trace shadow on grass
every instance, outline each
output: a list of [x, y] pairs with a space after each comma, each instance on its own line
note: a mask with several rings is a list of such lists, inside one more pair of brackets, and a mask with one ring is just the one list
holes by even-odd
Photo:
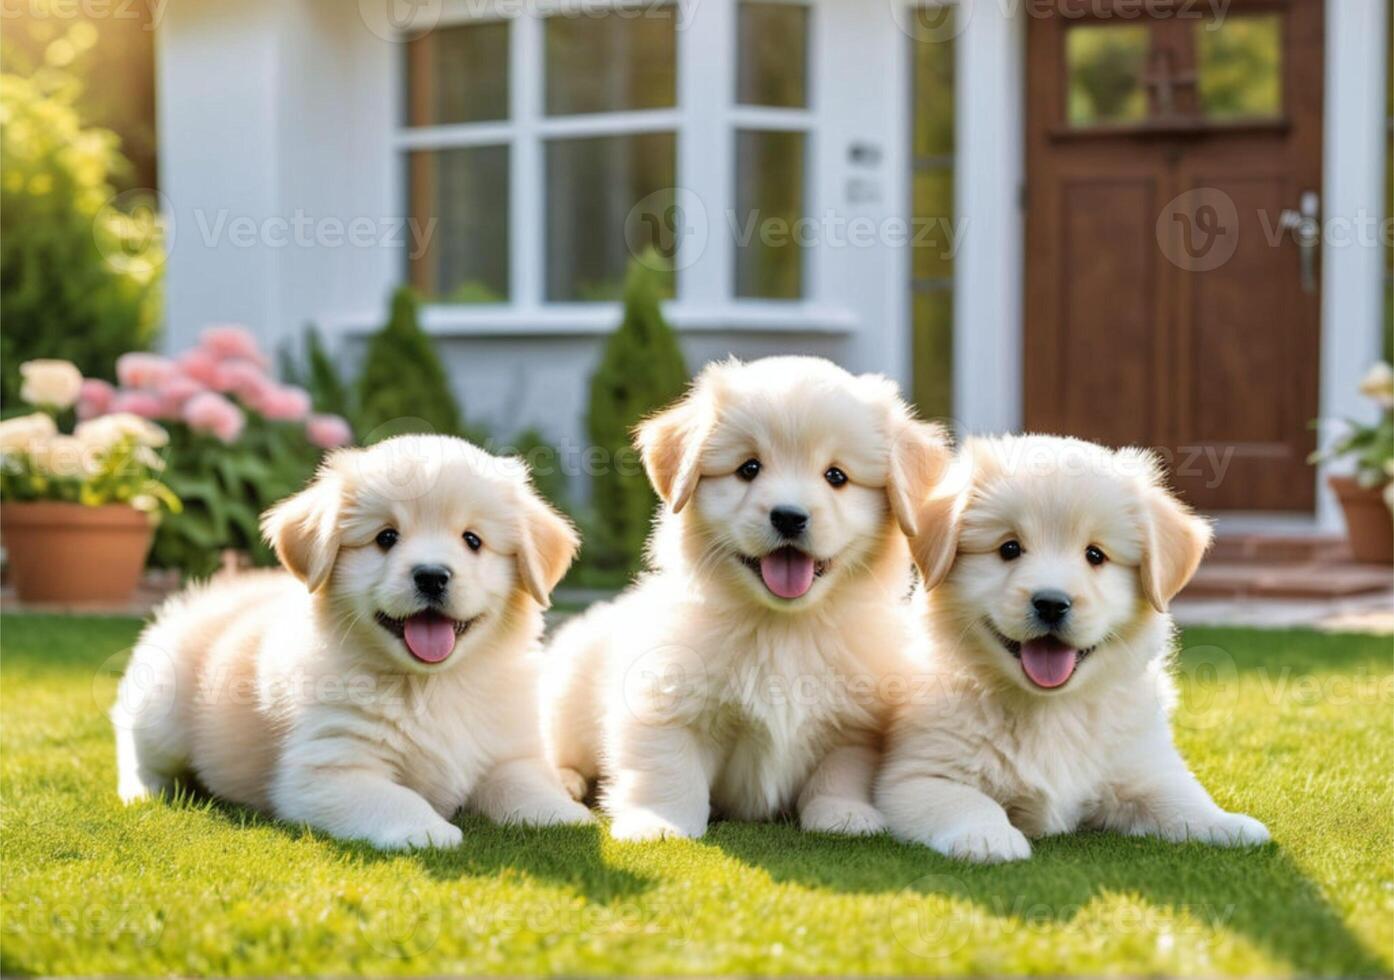
[[[865, 894], [904, 893], [939, 894], [971, 903], [957, 930], [938, 922], [929, 930], [939, 942], [971, 942], [972, 926], [996, 918], [1012, 929], [1071, 922], [1094, 901], [1124, 895], [1236, 935], [1289, 964], [1298, 974], [1389, 975], [1391, 964], [1353, 935], [1314, 883], [1275, 845], [1239, 850], [1090, 833], [1037, 841], [1031, 861], [989, 867], [952, 861], [922, 847], [897, 842], [885, 836], [860, 839], [804, 834], [792, 825], [769, 826], [717, 824], [705, 839], [735, 859], [764, 871], [774, 880], [830, 891]], [[1107, 924], [1117, 932], [1145, 930], [1158, 924], [1141, 913]]]
[[253, 810], [219, 800], [197, 786], [181, 785], [169, 804], [199, 810], [236, 827], [267, 827], [299, 840], [308, 837], [362, 863], [413, 861], [428, 876], [443, 881], [468, 877], [493, 879], [512, 871], [542, 882], [568, 887], [594, 905], [626, 901], [648, 890], [654, 883], [651, 878], [605, 863], [600, 848], [603, 830], [597, 825], [541, 828], [497, 825], [475, 813], [461, 812], [454, 821], [464, 830], [464, 842], [457, 848], [432, 848], [410, 851], [381, 851], [364, 842], [339, 840], [304, 826], [278, 821]]

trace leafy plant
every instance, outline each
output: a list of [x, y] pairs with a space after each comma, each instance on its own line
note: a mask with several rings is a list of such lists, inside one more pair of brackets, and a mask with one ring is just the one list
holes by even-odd
[[632, 428], [641, 420], [681, 395], [689, 377], [677, 339], [661, 312], [662, 280], [647, 261], [632, 261], [625, 280], [623, 321], [607, 342], [601, 361], [591, 380], [587, 428], [592, 445], [602, 450], [603, 464], [592, 479], [595, 518], [593, 560], [600, 568], [628, 572], [639, 565], [657, 499], [631, 445]]
[[1380, 362], [1373, 366], [1361, 382], [1360, 391], [1379, 405], [1381, 412], [1379, 420], [1372, 425], [1346, 419], [1346, 432], [1330, 446], [1311, 455], [1308, 462], [1320, 462], [1348, 458], [1354, 462], [1356, 480], [1364, 487], [1380, 487], [1394, 479], [1394, 371], [1388, 363]]
[[56, 418], [67, 418], [84, 382], [71, 362], [50, 359], [26, 362], [19, 367], [24, 379], [22, 397], [40, 411], [0, 422], [0, 500], [12, 502], [56, 501], [93, 507], [123, 503], [151, 513], [163, 509], [176, 514], [182, 509], [180, 499], [159, 477], [166, 463], [155, 451], [168, 443], [167, 431], [152, 422], [126, 412], [78, 423], [71, 435], [60, 431]]
[[412, 288], [403, 285], [393, 296], [389, 323], [369, 341], [358, 386], [357, 428], [367, 441], [408, 431], [428, 431], [440, 434], [458, 434], [462, 430], [460, 411], [450, 387], [443, 364], [430, 339], [419, 326], [419, 302]]
[[351, 394], [332, 358], [325, 347], [318, 329], [312, 324], [306, 326], [302, 337], [303, 361], [298, 359], [289, 346], [281, 346], [279, 358], [282, 377], [289, 383], [300, 385], [307, 389], [316, 412], [333, 414], [346, 418], [353, 417]]
[[129, 165], [118, 151], [118, 138], [109, 131], [84, 125], [73, 105], [79, 89], [75, 83], [41, 85], [39, 81], [0, 74], [0, 290], [4, 297], [4, 329], [0, 337], [0, 399], [9, 406], [17, 396], [17, 364], [40, 356], [70, 360], [88, 377], [109, 377], [118, 354], [150, 345], [157, 328], [164, 253], [161, 230], [147, 199], [115, 194], [112, 180]]

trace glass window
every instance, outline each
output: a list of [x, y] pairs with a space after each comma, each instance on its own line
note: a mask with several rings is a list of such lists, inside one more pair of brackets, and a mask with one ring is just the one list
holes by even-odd
[[804, 216], [805, 133], [794, 131], [765, 131], [743, 130], [736, 133], [736, 212], [733, 224], [736, 237], [736, 296], [749, 298], [796, 299], [802, 296], [803, 249], [798, 241], [799, 222]]
[[1072, 26], [1066, 34], [1066, 61], [1068, 77], [1068, 120], [1073, 125], [1086, 126], [1144, 121], [1148, 114], [1147, 97], [1143, 82], [1149, 43], [1149, 31], [1145, 25], [1091, 25]]
[[808, 105], [807, 78], [808, 8], [800, 4], [773, 2], [742, 2], [738, 9], [738, 37], [737, 102], [741, 104], [779, 107], [802, 108]]
[[[953, 403], [953, 325], [955, 94], [955, 31], [941, 28], [912, 41], [912, 90], [911, 287], [913, 398], [922, 417], [950, 417]], [[951, 8], [941, 16], [957, 16]]]
[[449, 303], [501, 302], [509, 298], [509, 148], [503, 145], [412, 152], [408, 157], [410, 184], [410, 214], [424, 245], [416, 245], [415, 236], [407, 236], [409, 273], [412, 284], [426, 297]]
[[674, 107], [676, 103], [676, 9], [673, 5], [616, 8], [596, 17], [591, 10], [582, 15], [559, 14], [545, 20], [545, 102], [547, 115], [558, 115]]
[[[591, 301], [619, 299], [628, 262], [644, 249], [644, 242], [626, 242], [626, 219], [633, 208], [643, 200], [646, 209], [662, 214], [666, 207], [651, 196], [661, 192], [672, 193], [676, 180], [676, 135], [669, 132], [551, 140], [546, 143], [546, 295], [550, 301]], [[643, 223], [631, 223], [631, 235], [645, 232]], [[670, 278], [666, 294], [673, 293]]]
[[1202, 114], [1213, 119], [1257, 119], [1277, 117], [1282, 110], [1282, 14], [1257, 16], [1235, 16], [1196, 27], [1199, 103]]
[[508, 40], [509, 23], [501, 21], [442, 27], [410, 42], [408, 49], [407, 116], [409, 125], [420, 126], [503, 120], [509, 116]]

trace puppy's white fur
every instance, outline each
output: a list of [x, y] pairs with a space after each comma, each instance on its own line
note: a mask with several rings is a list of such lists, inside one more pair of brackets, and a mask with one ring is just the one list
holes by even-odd
[[[891, 688], [914, 671], [906, 656], [913, 625], [906, 602], [910, 565], [904, 530], [914, 530], [915, 502], [925, 496], [949, 459], [940, 430], [912, 419], [892, 383], [878, 376], [855, 377], [820, 358], [785, 357], [709, 365], [682, 400], [640, 426], [637, 440], [650, 478], [666, 505], [649, 546], [653, 571], [613, 603], [594, 609], [565, 627], [552, 643], [542, 702], [548, 754], [578, 796], [599, 775], [614, 837], [626, 840], [703, 835], [712, 811], [738, 819], [764, 819], [796, 808], [804, 828], [868, 834], [884, 826], [869, 797]], [[799, 548], [827, 564], [806, 595], [792, 600], [775, 597], [748, 562], [785, 544], [771, 527], [771, 509], [780, 505], [801, 507], [810, 518]], [[762, 464], [758, 477], [746, 483], [736, 472], [750, 458]], [[834, 488], [824, 474], [839, 467], [850, 480]]]
[[[1155, 458], [1139, 449], [1114, 452], [1079, 440], [1030, 436], [969, 441], [944, 482], [925, 506], [912, 549], [929, 591], [925, 606], [933, 676], [927, 699], [898, 713], [875, 797], [894, 834], [952, 856], [981, 862], [1029, 857], [1028, 837], [1065, 833], [1086, 826], [1140, 835], [1234, 845], [1262, 843], [1269, 834], [1255, 818], [1223, 811], [1194, 777], [1171, 741], [1168, 718], [1174, 697], [1169, 665], [1174, 630], [1166, 606], [1193, 574], [1210, 540], [1210, 528], [1166, 491]], [[1046, 690], [1033, 683], [1004, 641], [1025, 641], [1048, 631], [1033, 615], [1032, 595], [1043, 589], [1064, 591], [1073, 603], [1065, 620], [1051, 632], [1087, 653], [1064, 686]], [[1005, 561], [998, 550], [1008, 540], [1020, 542], [1021, 557]], [[1100, 566], [1085, 558], [1091, 544], [1107, 557]]]
[[[129, 802], [166, 790], [180, 776], [193, 776], [213, 794], [344, 838], [365, 839], [383, 849], [458, 845], [463, 834], [449, 819], [465, 803], [495, 820], [542, 824], [587, 821], [590, 812], [569, 798], [542, 756], [536, 700], [541, 609], [578, 547], [573, 529], [533, 493], [521, 463], [495, 458], [462, 440], [425, 436], [394, 438], [368, 449], [335, 452], [310, 487], [267, 512], [264, 528], [288, 572], [262, 572], [214, 579], [167, 602], [137, 644], [112, 714], [117, 736], [120, 797]], [[424, 608], [412, 571], [418, 564], [444, 565], [452, 574], [439, 610], [459, 623], [469, 623], [444, 662], [428, 663], [415, 659], [377, 614], [400, 620]], [[385, 550], [375, 540], [384, 527], [397, 530], [397, 542]], [[464, 541], [468, 530], [483, 542], [477, 552]]]

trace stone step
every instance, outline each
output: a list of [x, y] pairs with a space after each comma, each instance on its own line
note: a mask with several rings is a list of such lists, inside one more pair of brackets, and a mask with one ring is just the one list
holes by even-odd
[[1182, 594], [1186, 598], [1275, 598], [1312, 599], [1344, 597], [1387, 591], [1394, 585], [1394, 569], [1388, 566], [1363, 564], [1347, 561], [1228, 561], [1207, 559]]
[[1343, 536], [1231, 534], [1217, 537], [1208, 555], [1208, 560], [1226, 562], [1258, 561], [1299, 562], [1309, 561], [1324, 562], [1350, 561], [1349, 545]]

